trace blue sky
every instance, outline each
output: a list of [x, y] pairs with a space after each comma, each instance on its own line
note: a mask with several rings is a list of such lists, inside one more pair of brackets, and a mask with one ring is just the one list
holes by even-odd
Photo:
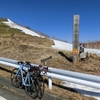
[[29, 26], [31, 29], [43, 32], [51, 37], [53, 37], [53, 36], [59, 39], [66, 40], [69, 42], [72, 42], [73, 28], [73, 16], [77, 14], [81, 15], [80, 16], [80, 25], [79, 36], [79, 40], [82, 42], [93, 41], [100, 40], [100, 0], [0, 0], [0, 17], [8, 18], [17, 23], [22, 25]]

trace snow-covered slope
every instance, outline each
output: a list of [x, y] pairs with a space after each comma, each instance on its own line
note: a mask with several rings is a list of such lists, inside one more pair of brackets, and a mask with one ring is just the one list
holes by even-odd
[[[53, 40], [55, 44], [55, 45], [52, 46], [52, 47], [57, 49], [64, 50], [72, 51], [72, 44], [60, 41], [56, 40]], [[98, 49], [93, 49], [85, 48], [85, 52], [86, 52], [99, 55], [100, 57], [100, 50]]]
[[72, 51], [72, 44], [61, 41], [57, 40], [53, 40], [55, 44], [56, 45], [51, 46], [54, 48], [64, 50]]
[[42, 37], [44, 36], [41, 36], [37, 33], [31, 30], [19, 25], [15, 23], [9, 19], [8, 20], [7, 22], [2, 22], [4, 23], [12, 28], [16, 28], [22, 30], [22, 32], [23, 32], [27, 34], [34, 36]]

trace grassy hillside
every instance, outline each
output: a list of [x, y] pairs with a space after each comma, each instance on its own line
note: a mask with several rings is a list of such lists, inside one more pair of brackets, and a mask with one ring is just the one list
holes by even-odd
[[5, 41], [9, 42], [10, 41], [14, 41], [15, 43], [15, 41], [20, 44], [23, 45], [27, 45], [25, 44], [30, 45], [36, 45], [50, 47], [55, 43], [53, 41], [47, 38], [42, 38], [34, 36], [31, 36], [24, 33], [20, 30], [19, 29], [11, 28], [10, 27], [6, 25], [1, 22], [0, 23], [0, 38], [4, 38], [5, 40]]
[[21, 30], [13, 28], [11, 28], [7, 25], [3, 24], [5, 23], [0, 22], [0, 37], [4, 37], [11, 36], [13, 34], [11, 33], [19, 34], [23, 34], [23, 32], [21, 32]]
[[[0, 24], [0, 57], [4, 57], [21, 61], [28, 61], [32, 63], [41, 64], [40, 60], [50, 56], [52, 56], [52, 59], [46, 62], [47, 66], [49, 66], [62, 69], [74, 71], [96, 75], [100, 75], [100, 57], [98, 57], [95, 55], [93, 55], [89, 54], [87, 59], [84, 61], [83, 61], [76, 65], [72, 63], [72, 53], [67, 51], [63, 51], [50, 48], [52, 47], [50, 46], [54, 44], [53, 41], [50, 40], [46, 38], [33, 37], [28, 35], [26, 35], [19, 30], [15, 29], [13, 29], [1, 23]], [[65, 87], [61, 85], [62, 81], [54, 79], [53, 80], [53, 91], [49, 90], [47, 84], [45, 84], [45, 91], [52, 93], [65, 98], [69, 98], [71, 100], [95, 100], [95, 99], [91, 97], [87, 97], [79, 93], [78, 93], [73, 89]], [[10, 77], [10, 72], [12, 69], [12, 68], [5, 66], [1, 66], [0, 64], [0, 75], [1, 75], [8, 78]], [[2, 33], [1, 31], [2, 29]], [[60, 92], [57, 92], [58, 91]]]

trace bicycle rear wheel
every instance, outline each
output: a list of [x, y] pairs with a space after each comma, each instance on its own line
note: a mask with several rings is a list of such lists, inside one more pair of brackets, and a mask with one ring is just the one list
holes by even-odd
[[38, 96], [38, 92], [37, 88], [38, 90], [38, 85], [37, 84], [33, 84], [30, 86], [25, 86], [25, 91], [26, 95], [32, 98], [33, 99], [34, 99]]
[[14, 87], [18, 88], [21, 82], [21, 75], [19, 75], [15, 76], [18, 70], [17, 68], [16, 68], [12, 70], [10, 80], [11, 78], [11, 83]]
[[43, 96], [44, 92], [44, 80], [42, 76], [41, 75], [38, 79], [38, 97], [40, 100]]

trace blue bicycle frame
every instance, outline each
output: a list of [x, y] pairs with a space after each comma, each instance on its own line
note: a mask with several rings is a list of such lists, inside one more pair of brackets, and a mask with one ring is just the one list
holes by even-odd
[[30, 72], [28, 71], [26, 72], [26, 76], [24, 78], [23, 74], [23, 70], [22, 72], [23, 68], [23, 67], [27, 67], [22, 64], [20, 64], [20, 67], [17, 72], [15, 76], [16, 77], [19, 75], [21, 75], [22, 83], [22, 85], [27, 86], [31, 86], [31, 82], [30, 84], [31, 81], [33, 84], [34, 81], [30, 75]]

